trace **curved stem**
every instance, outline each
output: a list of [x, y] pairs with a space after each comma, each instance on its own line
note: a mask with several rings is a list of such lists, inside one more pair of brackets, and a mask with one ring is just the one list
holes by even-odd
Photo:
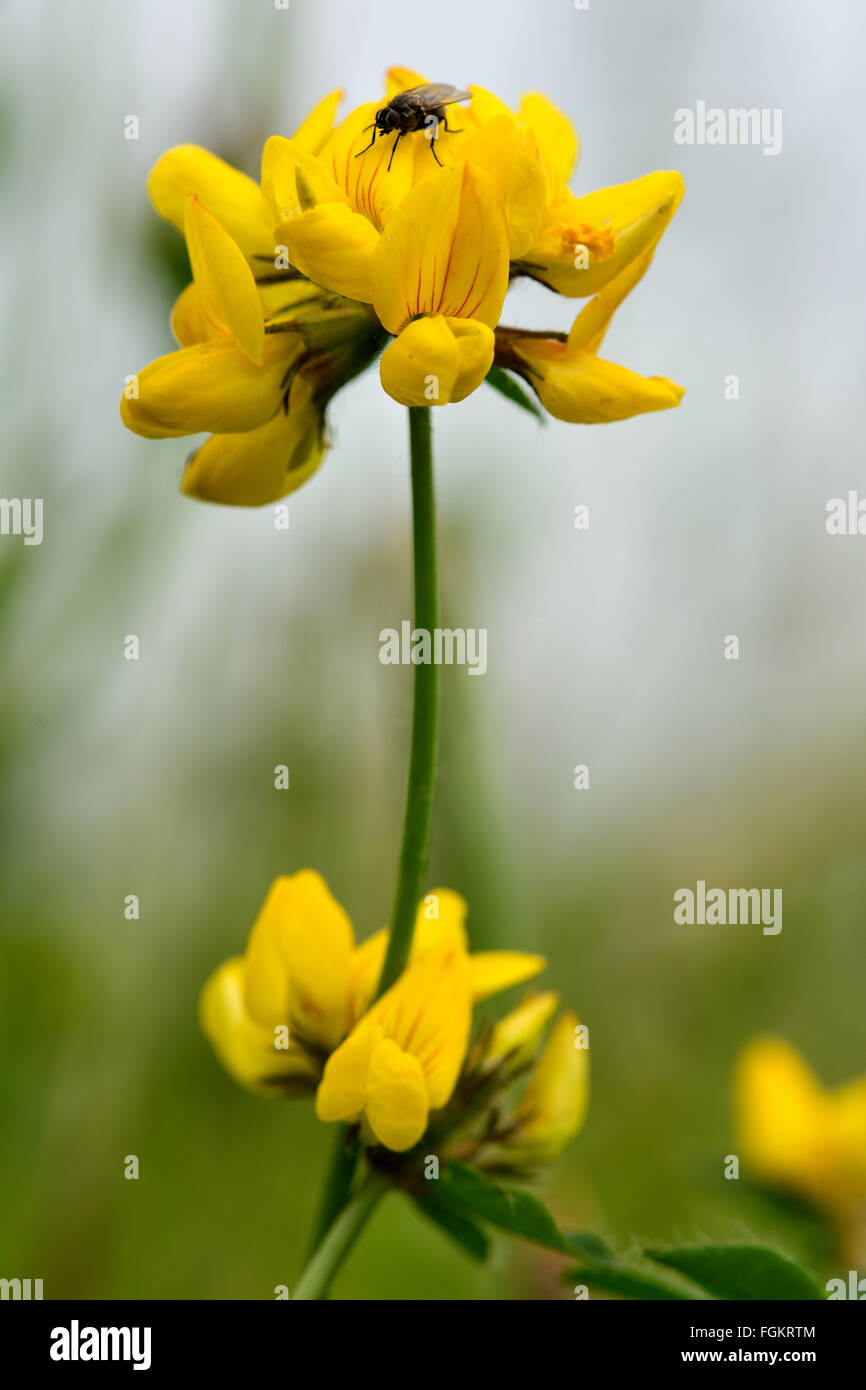
[[[414, 666], [412, 737], [402, 846], [390, 924], [388, 947], [376, 997], [385, 992], [403, 972], [410, 953], [416, 913], [420, 902], [428, 861], [438, 752], [439, 668], [432, 661]], [[414, 587], [414, 628], [433, 635], [438, 618], [435, 516], [430, 407], [409, 407], [413, 519]]]
[[387, 1179], [371, 1173], [360, 1191], [343, 1209], [331, 1225], [321, 1243], [303, 1272], [292, 1294], [292, 1301], [309, 1301], [325, 1299], [334, 1276], [351, 1249], [388, 1185]]

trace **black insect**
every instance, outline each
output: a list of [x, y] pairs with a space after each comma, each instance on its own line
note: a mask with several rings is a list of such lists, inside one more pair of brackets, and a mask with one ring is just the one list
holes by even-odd
[[389, 171], [399, 141], [404, 135], [432, 125], [430, 141], [431, 152], [438, 165], [442, 166], [434, 147], [440, 120], [446, 132], [460, 133], [448, 126], [445, 108], [449, 105], [470, 99], [470, 93], [456, 88], [448, 84], [426, 84], [414, 87], [396, 95], [387, 105], [379, 109], [371, 126], [365, 127], [374, 131], [370, 144], [357, 153], [356, 158], [372, 147], [379, 135], [384, 136], [396, 130], [397, 134], [387, 166]]

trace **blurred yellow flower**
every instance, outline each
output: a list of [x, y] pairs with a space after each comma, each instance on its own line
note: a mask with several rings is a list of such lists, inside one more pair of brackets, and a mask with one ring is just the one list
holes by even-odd
[[203, 989], [200, 1006], [201, 1025], [227, 1071], [242, 1085], [261, 1094], [274, 1096], [310, 1093], [319, 1082], [324, 1058], [346, 1033], [349, 1019], [349, 977], [355, 936], [350, 921], [317, 872], [306, 870], [275, 880], [254, 923], [244, 956], [228, 960], [215, 971]]
[[576, 1014], [566, 1011], [557, 1020], [531, 1076], [514, 1117], [514, 1131], [507, 1144], [508, 1154], [517, 1166], [535, 1167], [553, 1160], [565, 1149], [583, 1125], [589, 1098], [589, 1050], [580, 1034], [581, 1026]]
[[[387, 949], [388, 931], [383, 929], [356, 948], [352, 923], [319, 874], [305, 870], [275, 880], [252, 928], [245, 954], [221, 965], [204, 987], [200, 1011], [202, 1027], [227, 1070], [241, 1084], [263, 1095], [296, 1095], [315, 1089], [328, 1054], [343, 1054], [328, 1077], [343, 1076], [346, 1057], [355, 1068], [371, 1067], [375, 1082], [389, 1058], [391, 1082], [398, 1067], [418, 1078], [417, 1069], [387, 1048], [373, 1057], [369, 1039], [381, 1027], [381, 1040], [406, 1041], [406, 1055], [413, 1057], [419, 1034], [408, 1040], [384, 1005], [392, 989], [370, 1008]], [[448, 1057], [461, 1065], [469, 1036], [464, 1017], [475, 1002], [530, 979], [545, 967], [543, 957], [515, 951], [468, 953], [465, 900], [451, 890], [440, 889], [427, 895], [419, 907], [408, 969], [393, 988], [430, 1019], [437, 1017], [449, 1040]], [[444, 1066], [444, 1052], [428, 1079], [426, 1112], [442, 1104], [443, 1076], [456, 1080]], [[372, 1101], [372, 1133], [391, 1148], [402, 1135]], [[336, 1103], [330, 1082], [321, 1105], [329, 1115]], [[413, 1115], [418, 1115], [420, 1091], [416, 1084]], [[448, 967], [443, 977], [438, 969], [444, 960]], [[367, 1103], [356, 1106], [358, 1119]]]
[[525, 1175], [552, 1163], [581, 1129], [589, 1102], [589, 1067], [588, 1032], [572, 1011], [560, 1014], [542, 1047], [542, 1039], [560, 1003], [558, 994], [550, 991], [531, 993], [488, 1032], [482, 1030], [471, 1051], [444, 1129], [447, 1155], [492, 1172]]
[[799, 1054], [783, 1039], [761, 1036], [747, 1045], [738, 1059], [734, 1083], [734, 1103], [738, 1140], [746, 1173], [763, 1183], [796, 1194], [828, 1214], [838, 1225], [847, 1244], [866, 1226], [866, 1076], [827, 1091]]
[[321, 1075], [321, 1061], [285, 1029], [266, 1027], [250, 1014], [246, 999], [246, 961], [238, 956], [227, 961], [214, 972], [202, 991], [199, 1013], [202, 1029], [228, 1073], [241, 1085], [261, 1095], [308, 1095], [314, 1092]]
[[350, 963], [354, 947], [354, 932], [348, 916], [330, 892], [321, 875], [309, 869], [275, 880], [252, 928], [246, 951], [246, 996], [251, 1015], [270, 1028], [285, 1022], [302, 1040], [326, 1052], [332, 1050], [347, 1031]]
[[533, 1055], [547, 1025], [558, 1007], [560, 997], [554, 992], [538, 992], [530, 995], [515, 1009], [498, 1022], [493, 1029], [484, 1051], [483, 1061], [486, 1068], [500, 1065], [507, 1060], [512, 1067], [519, 1066]]

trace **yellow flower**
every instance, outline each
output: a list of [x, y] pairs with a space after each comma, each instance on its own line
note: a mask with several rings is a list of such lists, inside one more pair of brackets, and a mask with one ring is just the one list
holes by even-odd
[[374, 934], [354, 954], [351, 967], [352, 1014], [359, 1020], [345, 1043], [328, 1060], [317, 1098], [317, 1115], [324, 1121], [361, 1120], [366, 1138], [399, 1152], [412, 1147], [426, 1130], [429, 1112], [441, 1109], [451, 1097], [467, 1050], [472, 1004], [531, 978], [545, 967], [543, 957], [515, 951], [468, 953], [465, 926], [466, 904], [458, 894], [442, 888], [428, 895], [418, 909], [408, 968], [393, 987], [369, 1008], [387, 949], [387, 930]]
[[636, 259], [579, 313], [567, 338], [540, 334], [521, 334], [520, 330], [498, 329], [496, 360], [518, 373], [532, 386], [549, 413], [571, 423], [595, 424], [628, 418], [637, 414], [678, 406], [684, 389], [664, 377], [645, 378], [628, 369], [597, 357], [613, 312], [646, 271], [652, 259], [651, 251]]
[[246, 961], [238, 957], [225, 962], [210, 978], [203, 989], [200, 1004], [201, 1026], [226, 1070], [242, 1086], [261, 1095], [309, 1095], [315, 1090], [321, 1075], [321, 1061], [286, 1030], [264, 1026], [250, 1015], [246, 1000]]
[[[443, 404], [463, 398], [479, 385], [493, 363], [493, 328], [498, 321], [510, 277], [508, 239], [503, 202], [491, 178], [470, 161], [438, 170], [413, 186], [391, 211], [385, 228], [377, 235], [374, 222], [347, 206], [335, 184], [325, 200], [310, 203], [314, 190], [304, 171], [311, 161], [300, 159], [296, 172], [302, 200], [299, 209], [276, 227], [274, 236], [288, 246], [291, 259], [309, 279], [339, 294], [371, 303], [382, 326], [397, 339], [387, 348], [382, 363], [382, 386], [403, 404]], [[323, 170], [316, 179], [319, 194], [328, 194]]]
[[[510, 276], [529, 275], [571, 297], [599, 292], [656, 245], [682, 198], [682, 176], [666, 171], [576, 199], [567, 188], [579, 144], [567, 118], [539, 93], [525, 96], [516, 114], [484, 89], [470, 86], [470, 105], [460, 108], [460, 127], [437, 132], [435, 162], [430, 157], [428, 131], [393, 142], [368, 139], [377, 109], [403, 88], [424, 82], [418, 73], [394, 69], [381, 103], [367, 103], [350, 113], [314, 156], [293, 141], [274, 136], [264, 148], [262, 186], [275, 219], [275, 238], [288, 246], [292, 262], [314, 283], [372, 305], [385, 329], [396, 337], [382, 358], [381, 379], [385, 390], [404, 405], [444, 404], [461, 400], [484, 380], [492, 361], [489, 330], [496, 327]], [[584, 383], [584, 397], [593, 397], [596, 419], [622, 418], [622, 412], [604, 413], [611, 381]], [[652, 392], [632, 393], [630, 412], [661, 408]]]
[[[276, 500], [306, 481], [319, 465], [325, 451], [325, 407], [337, 389], [373, 361], [385, 339], [380, 327], [363, 307], [322, 292], [298, 277], [271, 273], [275, 258], [250, 248], [274, 243], [271, 234], [261, 240], [265, 204], [255, 184], [205, 152], [188, 147], [165, 155], [151, 178], [152, 197], [172, 221], [182, 220], [194, 281], [179, 296], [172, 314], [172, 327], [181, 349], [151, 363], [132, 380], [121, 401], [121, 416], [126, 427], [150, 439], [213, 431], [213, 437], [190, 457], [182, 491], [205, 500], [255, 506]], [[236, 240], [194, 190], [181, 199], [181, 190], [189, 184], [203, 189], [229, 220], [240, 241]]]
[[589, 1053], [577, 1035], [580, 1025], [576, 1014], [566, 1011], [558, 1019], [530, 1079], [514, 1118], [515, 1132], [508, 1142], [508, 1151], [514, 1161], [522, 1166], [531, 1166], [550, 1161], [561, 1153], [580, 1129], [587, 1110], [589, 1094]]
[[[264, 1095], [296, 1094], [316, 1088], [325, 1059], [361, 1021], [365, 1026], [382, 1001], [368, 1014], [387, 950], [388, 932], [383, 929], [356, 948], [352, 923], [319, 874], [305, 870], [274, 881], [252, 927], [245, 954], [221, 965], [204, 987], [201, 1005], [202, 1026], [227, 1070], [241, 1084]], [[465, 926], [466, 904], [458, 894], [444, 888], [427, 895], [419, 908], [409, 967], [397, 984], [404, 984], [416, 966], [456, 953], [468, 992], [469, 1004], [529, 979], [545, 967], [542, 957], [514, 951], [482, 952], [469, 956]], [[419, 999], [429, 975], [423, 974], [415, 978]]]
[[453, 1092], [468, 1045], [472, 1002], [468, 957], [461, 945], [447, 941], [434, 948], [409, 968], [364, 1016], [341, 1047], [328, 1059], [316, 1099], [316, 1115], [325, 1122], [364, 1120], [374, 1140], [399, 1153], [412, 1147], [424, 1135], [430, 1110], [441, 1110]]
[[[311, 477], [326, 451], [325, 409], [338, 388], [373, 362], [384, 346], [379, 375], [385, 391], [404, 406], [445, 405], [463, 400], [482, 383], [494, 363], [528, 376], [549, 411], [568, 422], [603, 422], [677, 404], [683, 391], [663, 378], [644, 378], [596, 357], [602, 333], [593, 320], [609, 315], [644, 269], [683, 195], [681, 175], [664, 171], [577, 198], [567, 187], [577, 161], [578, 139], [567, 117], [540, 93], [526, 94], [515, 112], [485, 89], [471, 86], [456, 123], [435, 132], [435, 159], [429, 129], [370, 143], [369, 132], [378, 108], [425, 79], [406, 68], [391, 68], [381, 101], [364, 103], [335, 125], [340, 91], [327, 95], [289, 139], [273, 135], [264, 144], [260, 184], [195, 145], [170, 149], [154, 167], [148, 186], [155, 208], [185, 234], [194, 279], [176, 303], [171, 322], [181, 349], [154, 362], [128, 384], [120, 410], [127, 428], [152, 439], [211, 431], [214, 436], [193, 455], [181, 486], [189, 496], [251, 507], [275, 500]], [[568, 297], [599, 296], [576, 322], [569, 339], [497, 328], [510, 280], [529, 275]]]
[[568, 297], [583, 297], [599, 292], [636, 258], [654, 249], [682, 200], [684, 185], [681, 175], [671, 170], [651, 174], [623, 185], [609, 187], [579, 198], [567, 192], [561, 202], [548, 209], [536, 242], [528, 250], [518, 270]]
[[316, 397], [315, 384], [305, 375], [298, 373], [287, 390], [285, 405], [265, 424], [244, 433], [215, 434], [190, 457], [182, 481], [184, 494], [203, 500], [236, 505], [255, 506], [274, 501], [294, 490], [310, 477], [322, 461], [326, 446], [322, 404]]
[[462, 321], [458, 318], [436, 315], [413, 319], [386, 350], [381, 360], [380, 375], [383, 387], [391, 397], [406, 406], [450, 403], [462, 400], [475, 389], [493, 364], [495, 336], [489, 326], [476, 322]]
[[866, 1076], [827, 1091], [798, 1053], [781, 1038], [761, 1037], [748, 1044], [738, 1060], [734, 1084], [735, 1117], [745, 1170], [762, 1182], [798, 1195], [829, 1214], [848, 1234], [866, 1220]]
[[319, 874], [307, 870], [275, 880], [254, 923], [244, 955], [221, 964], [203, 988], [200, 1009], [201, 1025], [226, 1069], [239, 1083], [264, 1095], [295, 1094], [316, 1089], [325, 1055], [339, 1043], [349, 1025], [349, 984], [354, 935], [350, 921]]
[[518, 1007], [499, 1021], [493, 1029], [484, 1051], [483, 1060], [486, 1069], [507, 1061], [510, 1067], [518, 1067], [533, 1055], [547, 1025], [559, 1005], [559, 996], [553, 992], [539, 992], [528, 996]]
[[350, 966], [355, 935], [350, 920], [319, 874], [309, 869], [276, 879], [251, 930], [246, 952], [246, 999], [251, 1015], [270, 1028], [285, 1023], [305, 1041], [329, 1052], [347, 1032]]

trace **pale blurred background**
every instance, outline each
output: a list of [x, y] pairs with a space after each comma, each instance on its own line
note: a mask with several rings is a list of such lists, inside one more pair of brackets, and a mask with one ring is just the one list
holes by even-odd
[[[263, 0], [9, 1], [3, 9], [2, 161], [6, 228], [3, 495], [44, 497], [44, 544], [0, 537], [0, 857], [2, 1060], [0, 1275], [44, 1278], [46, 1297], [268, 1298], [297, 1273], [330, 1139], [306, 1106], [268, 1103], [239, 1092], [220, 1070], [196, 1028], [197, 990], [213, 966], [240, 949], [271, 878], [309, 864], [320, 869], [364, 936], [388, 917], [400, 829], [410, 710], [410, 673], [378, 664], [378, 631], [410, 615], [406, 418], [369, 373], [340, 395], [331, 412], [333, 448], [318, 476], [291, 499], [289, 533], [275, 531], [271, 511], [233, 511], [182, 500], [176, 487], [191, 441], [144, 442], [121, 429], [117, 407], [125, 377], [172, 347], [167, 312], [185, 273], [181, 240], [149, 208], [145, 176], [166, 146], [198, 141], [256, 176], [265, 136], [290, 133], [325, 91], [344, 85], [349, 107], [380, 95], [385, 67], [399, 62], [437, 81], [488, 86], [513, 105], [524, 90], [542, 89], [577, 123], [583, 143], [578, 192], [675, 166], [688, 191], [645, 282], [619, 313], [604, 355], [687, 386], [682, 409], [596, 429], [537, 423], [487, 388], [435, 416], [444, 623], [489, 629], [487, 676], [448, 669], [432, 879], [467, 895], [474, 942], [545, 950], [552, 982], [591, 1027], [594, 1096], [585, 1130], [545, 1191], [558, 1217], [615, 1241], [765, 1236], [834, 1273], [820, 1230], [721, 1176], [732, 1141], [728, 1079], [739, 1046], [758, 1031], [783, 1032], [832, 1083], [864, 1072], [866, 539], [826, 535], [825, 503], [866, 484], [863, 466], [864, 297], [861, 73], [866, 16], [857, 1], [593, 0], [585, 12], [566, 0], [443, 0], [434, 8], [388, 0]], [[338, 1298], [564, 1298], [555, 1261], [501, 1244], [490, 1267], [477, 1271], [394, 1196], [378, 1215], [336, 1286]], [[674, 927], [672, 893], [701, 877], [716, 885], [784, 888], [784, 931]], [[674, 110], [706, 105], [783, 109], [783, 152], [673, 144]], [[525, 284], [511, 294], [507, 321], [566, 329], [580, 306]], [[273, 790], [275, 764], [291, 767], [291, 791]], [[590, 766], [590, 791], [573, 790], [575, 764]], [[124, 1155], [139, 1155], [140, 1181], [123, 1180]], [[725, 635], [739, 635], [740, 662], [723, 660]], [[124, 636], [139, 635], [141, 661], [124, 660]], [[590, 531], [573, 530], [576, 504], [590, 506]], [[129, 893], [141, 898], [140, 921], [122, 915]], [[739, 376], [740, 400], [724, 399], [727, 375]], [[140, 140], [123, 138], [129, 114], [140, 118]]]

